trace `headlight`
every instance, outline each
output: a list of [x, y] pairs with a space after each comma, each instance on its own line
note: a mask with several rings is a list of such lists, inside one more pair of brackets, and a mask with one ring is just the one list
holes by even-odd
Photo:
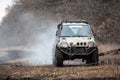
[[94, 47], [95, 45], [95, 43], [93, 42], [89, 42], [89, 47]]
[[68, 43], [66, 42], [61, 42], [59, 45], [59, 47], [68, 47]]

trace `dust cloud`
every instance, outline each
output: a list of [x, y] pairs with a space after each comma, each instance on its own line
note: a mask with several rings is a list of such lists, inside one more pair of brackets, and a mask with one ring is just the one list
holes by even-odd
[[11, 63], [19, 62], [23, 64], [32, 65], [41, 65], [52, 64], [53, 52], [52, 53], [53, 45], [55, 42], [55, 34], [58, 22], [59, 22], [58, 17], [54, 16], [53, 15], [49, 13], [50, 14], [43, 12], [36, 12], [39, 14], [37, 14], [32, 11], [18, 12], [16, 12], [20, 10], [14, 10], [14, 11], [9, 13], [6, 17], [2, 23], [2, 24], [0, 27], [1, 28], [0, 33], [0, 37], [2, 37], [0, 40], [0, 48], [2, 56], [0, 56], [0, 63]]

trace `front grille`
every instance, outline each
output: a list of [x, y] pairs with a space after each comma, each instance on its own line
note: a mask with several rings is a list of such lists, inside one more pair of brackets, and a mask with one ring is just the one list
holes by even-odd
[[81, 53], [85, 53], [86, 51], [84, 47], [76, 47], [72, 48], [72, 53], [78, 54]]

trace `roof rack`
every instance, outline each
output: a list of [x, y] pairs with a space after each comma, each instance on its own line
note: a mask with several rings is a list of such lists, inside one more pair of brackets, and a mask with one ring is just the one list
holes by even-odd
[[79, 22], [88, 24], [88, 21], [86, 20], [82, 20]]
[[84, 23], [88, 24], [88, 21], [86, 20], [74, 21], [68, 21], [66, 20], [60, 23]]

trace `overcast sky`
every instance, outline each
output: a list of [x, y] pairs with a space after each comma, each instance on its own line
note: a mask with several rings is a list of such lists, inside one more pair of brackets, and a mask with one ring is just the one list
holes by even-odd
[[2, 19], [6, 14], [6, 10], [5, 10], [8, 5], [11, 6], [14, 0], [0, 0], [0, 24], [2, 20]]

